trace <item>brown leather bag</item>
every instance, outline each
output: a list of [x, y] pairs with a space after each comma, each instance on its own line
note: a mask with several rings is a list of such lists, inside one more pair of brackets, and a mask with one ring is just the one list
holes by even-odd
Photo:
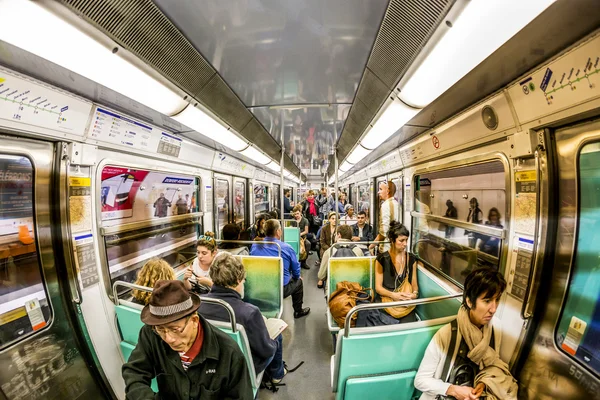
[[300, 240], [299, 245], [300, 256], [299, 254], [299, 260], [302, 261], [306, 260], [308, 255], [306, 251], [305, 245], [305, 241], [301, 236]]
[[[395, 307], [389, 307], [384, 309], [387, 313], [393, 317], [398, 319], [403, 317], [409, 314], [416, 306], [397, 306]], [[399, 292], [412, 293], [412, 285], [408, 278], [408, 273], [407, 275], [402, 283], [394, 292]], [[392, 302], [395, 301], [391, 297], [381, 296], [382, 303]]]
[[[340, 328], [344, 328], [346, 315], [354, 307], [359, 294], [366, 294], [370, 299], [370, 295], [366, 292], [372, 289], [362, 287], [359, 283], [346, 281], [342, 281], [337, 283], [335, 291], [330, 295], [329, 304], [330, 311], [334, 319]], [[356, 323], [357, 313], [352, 316], [351, 327], [354, 327]]]

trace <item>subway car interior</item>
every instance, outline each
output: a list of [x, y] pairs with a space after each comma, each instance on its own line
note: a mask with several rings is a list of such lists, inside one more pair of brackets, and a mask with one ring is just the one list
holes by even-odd
[[[134, 302], [135, 285], [146, 262], [158, 256], [183, 281], [199, 261], [199, 241], [212, 233], [219, 249], [231, 239], [223, 232], [233, 225], [246, 255], [235, 256], [245, 268], [244, 299], [265, 317], [283, 320], [283, 358], [290, 371], [281, 381], [267, 378], [256, 369], [248, 336], [254, 334], [235, 321], [207, 323], [231, 337], [244, 355], [254, 399], [600, 399], [600, 2], [598, 0], [0, 0], [0, 399], [136, 399], [121, 372], [140, 341], [144, 304]], [[508, 397], [481, 382], [487, 395], [475, 393], [487, 360], [480, 363], [465, 355], [478, 374], [470, 382], [459, 379], [440, 363], [438, 381], [446, 390], [424, 389], [422, 382], [432, 344], [444, 329], [469, 344], [459, 316], [466, 309], [474, 328], [485, 337], [488, 325], [474, 325], [464, 282], [477, 271], [489, 271], [506, 283], [487, 321], [494, 331], [488, 349], [519, 388]], [[414, 292], [390, 298], [394, 307], [378, 302], [385, 255], [399, 254], [396, 239], [388, 237], [393, 222], [402, 223]], [[279, 254], [253, 256], [265, 220], [275, 219], [283, 229]], [[300, 315], [283, 285], [290, 267], [299, 265], [307, 316]], [[353, 300], [341, 316], [332, 305], [344, 283], [359, 284], [368, 299]], [[393, 323], [365, 323], [361, 315], [386, 315]], [[166, 379], [147, 378], [158, 399]], [[412, 320], [394, 319], [390, 309], [409, 309]], [[355, 244], [342, 246], [348, 224]], [[464, 356], [457, 351], [443, 354], [449, 363]], [[473, 391], [466, 396], [450, 389], [459, 386]], [[292, 249], [294, 258], [285, 259], [282, 246]], [[188, 396], [216, 400], [224, 395]]]

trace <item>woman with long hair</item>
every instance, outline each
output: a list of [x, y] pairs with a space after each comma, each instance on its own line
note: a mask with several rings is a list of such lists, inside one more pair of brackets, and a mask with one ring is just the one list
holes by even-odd
[[[172, 280], [176, 279], [175, 273], [172, 267], [164, 260], [160, 258], [154, 257], [145, 263], [139, 272], [135, 284], [140, 286], [144, 286], [149, 288], [153, 288], [156, 281], [161, 280]], [[151, 292], [134, 289], [132, 292], [133, 302], [143, 305], [147, 305], [151, 295]]]

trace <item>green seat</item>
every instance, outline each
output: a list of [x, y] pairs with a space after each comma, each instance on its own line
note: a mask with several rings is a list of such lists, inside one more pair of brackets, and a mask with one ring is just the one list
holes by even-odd
[[283, 263], [281, 257], [243, 256], [238, 256], [245, 268], [247, 274], [244, 291], [245, 292], [244, 301], [251, 303], [258, 307], [263, 315], [268, 318], [280, 318], [283, 306]]
[[[445, 317], [451, 315], [456, 315], [463, 299], [458, 298], [456, 299], [449, 299], [435, 303], [416, 305], [416, 312], [422, 320], [430, 320]], [[436, 283], [434, 279], [434, 275], [421, 269], [418, 269], [417, 278], [419, 289], [419, 296], [422, 298], [426, 298], [449, 295], [448, 291]]]
[[377, 374], [372, 376], [353, 378], [348, 378], [345, 389], [345, 398], [354, 399], [361, 399], [374, 398], [372, 394], [377, 393], [376, 398], [383, 400], [389, 399], [392, 400], [411, 400], [413, 396], [413, 392], [414, 388], [413, 383], [417, 371], [411, 370], [400, 372], [381, 375]]
[[[370, 256], [368, 257], [330, 257], [329, 261], [327, 277], [327, 301], [329, 301], [329, 297], [336, 289], [337, 283], [344, 281], [357, 282], [362, 286], [368, 288], [374, 288], [374, 273], [375, 257]], [[327, 317], [329, 330], [333, 333], [340, 330], [327, 307]]]
[[295, 227], [284, 227], [284, 242], [289, 244], [294, 250], [298, 259], [300, 254], [300, 232], [299, 228]]

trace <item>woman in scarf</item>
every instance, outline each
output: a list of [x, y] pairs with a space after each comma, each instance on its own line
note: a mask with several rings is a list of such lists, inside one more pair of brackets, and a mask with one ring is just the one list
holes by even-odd
[[[506, 286], [505, 278], [493, 268], [481, 268], [473, 271], [466, 277], [463, 304], [459, 310], [456, 321], [441, 328], [429, 343], [415, 379], [415, 387], [423, 393], [420, 399], [424, 400], [443, 399], [472, 400], [483, 398], [490, 400], [516, 400], [518, 388], [516, 381], [511, 375], [507, 364], [500, 359], [499, 352], [501, 341], [501, 330], [493, 325], [492, 320]], [[446, 358], [453, 355], [458, 347], [454, 361], [446, 365]], [[454, 342], [454, 347], [450, 348], [450, 342]]]
[[316, 234], [320, 226], [318, 214], [319, 206], [316, 202], [315, 198], [315, 194], [313, 190], [309, 190], [307, 194], [306, 199], [303, 204], [303, 212], [304, 216], [308, 219], [309, 223], [309, 233]]

